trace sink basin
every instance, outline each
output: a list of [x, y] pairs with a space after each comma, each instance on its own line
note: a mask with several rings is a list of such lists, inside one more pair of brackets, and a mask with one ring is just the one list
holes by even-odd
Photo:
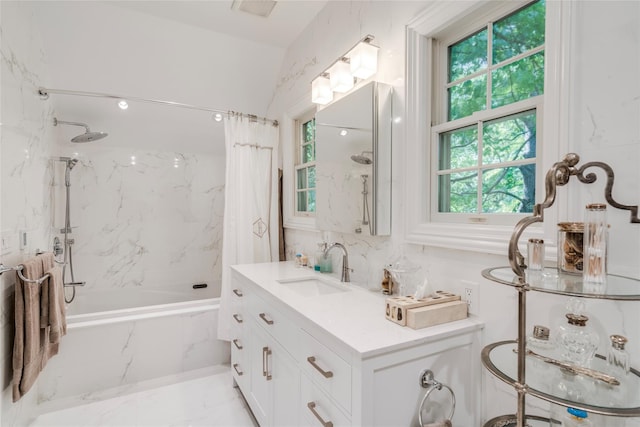
[[278, 280], [276, 281], [291, 290], [304, 297], [316, 297], [335, 293], [348, 292], [349, 288], [344, 285], [335, 284], [329, 281], [314, 277], [307, 277], [303, 278], [287, 279]]

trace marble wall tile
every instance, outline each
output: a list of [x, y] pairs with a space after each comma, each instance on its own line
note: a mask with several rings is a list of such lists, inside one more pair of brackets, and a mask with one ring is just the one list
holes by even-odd
[[[48, 159], [53, 149], [51, 128], [43, 125], [51, 120], [52, 112], [37, 96], [37, 85], [48, 83], [48, 76], [42, 40], [34, 22], [32, 5], [24, 2], [3, 2], [1, 6], [0, 25], [1, 52], [0, 111], [0, 183], [2, 198], [0, 205], [0, 229], [3, 239], [9, 243], [9, 249], [2, 252], [2, 264], [13, 266], [34, 255], [36, 249], [45, 249], [51, 235], [49, 231], [50, 209], [48, 202], [50, 179]], [[2, 312], [0, 327], [2, 340], [0, 353], [2, 393], [0, 424], [4, 426], [24, 425], [35, 405], [35, 393], [29, 393], [17, 403], [12, 403], [10, 381], [12, 373], [11, 360], [14, 330], [13, 309], [13, 285], [16, 274], [6, 273], [0, 277]], [[27, 245], [20, 249], [18, 235], [21, 230], [27, 233]]]
[[[568, 103], [571, 117], [569, 150], [579, 153], [584, 161], [602, 160], [611, 164], [616, 171], [617, 184], [613, 195], [623, 204], [640, 204], [640, 168], [640, 129], [637, 125], [640, 86], [637, 78], [640, 52], [638, 41], [640, 6], [637, 2], [574, 2], [571, 54], [572, 79]], [[401, 121], [393, 127], [393, 214], [392, 235], [388, 238], [374, 238], [350, 234], [330, 233], [330, 241], [341, 241], [348, 247], [353, 280], [372, 289], [377, 287], [383, 266], [398, 255], [404, 255], [421, 266], [434, 288], [462, 292], [466, 281], [477, 285], [478, 314], [486, 324], [483, 338], [485, 343], [516, 338], [517, 292], [481, 278], [481, 271], [487, 267], [508, 265], [506, 254], [502, 256], [404, 243], [404, 225], [402, 171], [407, 154], [404, 149], [404, 126]], [[394, 85], [394, 117], [403, 118], [405, 85], [401, 72], [405, 63], [404, 26], [419, 12], [421, 5], [398, 2], [398, 9], [389, 10], [391, 2], [351, 3], [332, 2], [286, 52], [280, 84], [271, 107], [271, 115], [283, 114], [309, 96], [311, 79], [344, 50], [341, 42], [355, 37], [354, 29], [375, 35], [380, 48], [378, 80]], [[632, 355], [632, 365], [639, 365], [640, 317], [636, 303], [589, 300], [586, 306], [603, 341], [612, 333], [621, 332], [630, 338], [629, 351]], [[618, 272], [639, 277], [640, 227], [628, 224], [629, 212], [609, 213], [613, 223], [610, 265]], [[554, 326], [563, 321], [566, 299], [547, 295], [537, 295], [529, 302], [528, 321]], [[515, 407], [514, 392], [484, 372], [485, 420], [505, 412], [505, 407]], [[300, 250], [311, 255], [326, 233], [289, 229], [285, 233], [288, 260]], [[568, 214], [580, 218], [585, 202], [601, 200], [602, 187], [574, 190], [566, 203], [578, 207]], [[600, 425], [620, 425], [610, 418]], [[335, 272], [341, 260], [333, 257]], [[528, 400], [545, 411], [545, 405]], [[610, 48], [619, 45], [621, 50]]]
[[[102, 289], [116, 287], [171, 287], [190, 286], [195, 283], [217, 283], [221, 273], [220, 259], [224, 197], [224, 158], [198, 154], [139, 151], [93, 145], [66, 154], [78, 158], [80, 162], [71, 170], [71, 219], [75, 281], [87, 281], [86, 289]], [[54, 188], [56, 202], [54, 230], [64, 229], [65, 192], [64, 178], [64, 162], [56, 162]], [[108, 138], [100, 142], [107, 144]]]

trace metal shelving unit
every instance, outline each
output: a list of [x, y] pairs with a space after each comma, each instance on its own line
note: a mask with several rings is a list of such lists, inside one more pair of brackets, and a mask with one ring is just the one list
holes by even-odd
[[[513, 387], [517, 394], [517, 413], [496, 417], [485, 423], [483, 427], [524, 427], [549, 426], [550, 419], [525, 414], [525, 399], [527, 394], [560, 405], [573, 407], [597, 414], [630, 417], [640, 417], [640, 396], [633, 396], [622, 406], [613, 406], [604, 397], [607, 391], [590, 396], [590, 400], [581, 402], [570, 401], [554, 394], [544, 380], [534, 379], [528, 383], [526, 379], [526, 370], [531, 370], [533, 361], [526, 357], [526, 296], [529, 291], [543, 292], [568, 296], [614, 300], [640, 301], [640, 281], [615, 275], [608, 275], [606, 285], [593, 286], [583, 282], [581, 276], [564, 274], [554, 269], [546, 269], [541, 273], [527, 277], [524, 258], [518, 247], [519, 240], [526, 227], [544, 220], [544, 211], [555, 203], [557, 187], [566, 185], [575, 176], [581, 183], [590, 184], [597, 180], [596, 173], [584, 173], [591, 168], [601, 168], [606, 174], [605, 200], [614, 208], [630, 211], [630, 223], [640, 223], [637, 206], [623, 205], [614, 200], [612, 196], [614, 173], [610, 166], [602, 162], [589, 162], [577, 168], [580, 158], [576, 153], [570, 153], [561, 161], [554, 164], [547, 172], [545, 180], [546, 195], [543, 202], [534, 206], [533, 215], [522, 219], [516, 226], [510, 239], [508, 251], [510, 266], [485, 269], [482, 273], [483, 277], [498, 283], [514, 287], [518, 292], [518, 333], [517, 340], [493, 343], [484, 348], [481, 355], [483, 364], [492, 374]], [[636, 390], [640, 389], [640, 373], [633, 368], [630, 377]], [[595, 359], [595, 369], [604, 370], [604, 363], [601, 355]], [[559, 369], [553, 365], [545, 369]]]

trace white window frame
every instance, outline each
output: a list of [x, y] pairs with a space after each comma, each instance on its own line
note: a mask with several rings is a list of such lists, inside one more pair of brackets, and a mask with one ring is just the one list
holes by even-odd
[[[294, 215], [302, 217], [316, 217], [316, 211], [300, 211], [297, 209], [298, 205], [298, 197], [300, 193], [300, 189], [298, 188], [297, 177], [298, 171], [302, 169], [308, 170], [311, 167], [316, 167], [316, 160], [309, 162], [302, 162], [303, 151], [302, 148], [303, 142], [302, 125], [314, 119], [316, 111], [312, 110], [299, 117], [295, 121], [296, 134], [295, 141], [295, 155], [294, 172], [295, 180], [294, 185], [295, 189], [294, 200]], [[305, 187], [304, 191], [306, 196], [309, 190], [309, 187]], [[315, 142], [315, 135], [313, 143], [315, 152], [316, 140]], [[308, 182], [308, 172], [307, 175], [307, 184]]]
[[[477, 21], [487, 21], [497, 13], [505, 15], [526, 5], [531, 1], [494, 2], [488, 1], [472, 2], [434, 2], [429, 4], [423, 13], [406, 26], [406, 68], [407, 72], [406, 91], [406, 144], [403, 200], [406, 207], [404, 236], [406, 241], [413, 243], [498, 254], [505, 254], [515, 221], [509, 225], [476, 223], [434, 222], [431, 210], [432, 197], [431, 178], [432, 167], [431, 154], [432, 123], [424, 119], [433, 117], [432, 96], [442, 97], [434, 87], [432, 62], [437, 49], [434, 41], [440, 34], [468, 27], [471, 34], [477, 27]], [[541, 112], [545, 125], [538, 137], [538, 157], [536, 185], [536, 202], [544, 199], [544, 172], [568, 150], [568, 109], [569, 73], [568, 54], [570, 50], [572, 2], [546, 0], [545, 75], [544, 105]], [[556, 208], [545, 214], [545, 225], [528, 228], [526, 237], [554, 236], [558, 213]]]
[[308, 114], [315, 115], [316, 109], [315, 105], [311, 103], [309, 97], [305, 96], [304, 98], [296, 103], [284, 114], [280, 124], [281, 128], [281, 139], [283, 170], [283, 224], [284, 228], [314, 231], [317, 230], [315, 215], [306, 214], [304, 215], [296, 215], [297, 208], [296, 201], [296, 173], [298, 134], [299, 130], [297, 124], [300, 119]]

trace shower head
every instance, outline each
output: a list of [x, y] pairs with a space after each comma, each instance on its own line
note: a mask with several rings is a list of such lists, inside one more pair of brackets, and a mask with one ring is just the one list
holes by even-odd
[[373, 162], [371, 158], [366, 155], [367, 154], [374, 154], [370, 151], [364, 151], [360, 154], [352, 155], [351, 158], [354, 162], [365, 165], [369, 165]]
[[74, 158], [67, 160], [67, 166], [69, 170], [73, 169], [73, 168], [78, 162], [78, 160]]
[[78, 143], [82, 143], [95, 141], [106, 137], [108, 134], [104, 132], [91, 132], [91, 131], [87, 124], [76, 122], [61, 121], [54, 117], [54, 126], [61, 124], [76, 126], [85, 127], [85, 133], [74, 137], [71, 140], [71, 142]]
[[85, 133], [72, 138], [70, 142], [79, 143], [92, 142], [106, 137], [108, 134], [104, 132], [85, 132]]

